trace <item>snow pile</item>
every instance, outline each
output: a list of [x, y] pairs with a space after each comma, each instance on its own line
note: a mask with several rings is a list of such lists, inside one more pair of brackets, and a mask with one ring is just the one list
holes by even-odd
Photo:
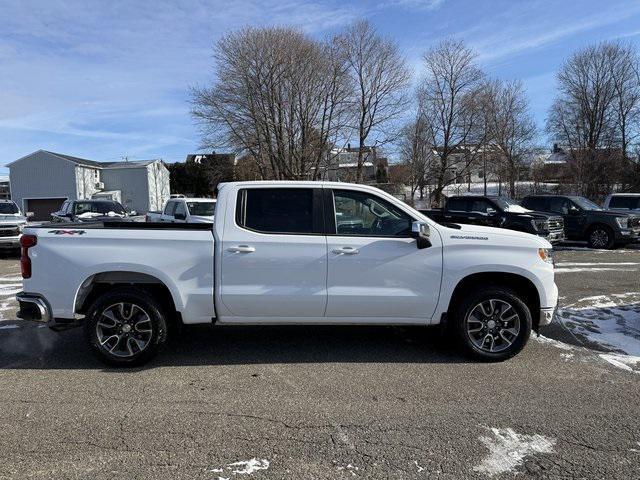
[[522, 464], [525, 457], [538, 453], [552, 453], [555, 439], [536, 434], [532, 435], [523, 434], [519, 434], [510, 428], [503, 429], [495, 428], [490, 428], [491, 436], [482, 436], [478, 439], [489, 449], [489, 455], [484, 459], [480, 465], [474, 467], [474, 471], [486, 474], [490, 476], [499, 475], [503, 473], [510, 472]]

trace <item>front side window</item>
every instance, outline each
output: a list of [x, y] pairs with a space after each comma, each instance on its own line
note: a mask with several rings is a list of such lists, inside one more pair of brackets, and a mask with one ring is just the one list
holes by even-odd
[[212, 216], [215, 214], [215, 210], [216, 202], [187, 202], [188, 209], [191, 215], [200, 216]]
[[571, 206], [571, 202], [567, 199], [560, 197], [553, 197], [550, 201], [550, 211], [556, 213], [567, 215]]
[[640, 197], [632, 197], [616, 196], [612, 196], [609, 203], [609, 208], [632, 209], [637, 209], [640, 202]]
[[313, 188], [256, 188], [239, 191], [236, 214], [236, 220], [239, 226], [262, 233], [307, 234], [321, 233], [321, 227], [314, 227]]
[[482, 199], [474, 199], [472, 203], [470, 211], [477, 213], [488, 213], [490, 209], [495, 211], [495, 206], [486, 200]]
[[333, 190], [334, 198], [336, 229], [338, 235], [375, 236], [391, 236], [406, 237], [410, 235], [413, 219], [401, 210], [385, 200], [370, 194], [352, 191]]

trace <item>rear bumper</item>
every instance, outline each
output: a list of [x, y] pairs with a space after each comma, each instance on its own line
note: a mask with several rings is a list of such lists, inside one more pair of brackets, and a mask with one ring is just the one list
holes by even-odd
[[20, 292], [15, 296], [19, 304], [19, 310], [17, 313], [17, 317], [21, 319], [46, 324], [50, 323], [52, 320], [51, 308], [45, 298], [40, 295]]

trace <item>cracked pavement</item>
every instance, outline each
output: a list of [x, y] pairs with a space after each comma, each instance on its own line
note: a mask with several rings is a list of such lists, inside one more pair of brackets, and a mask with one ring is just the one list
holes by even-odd
[[[146, 368], [127, 370], [107, 369], [90, 355], [78, 329], [57, 333], [13, 320], [15, 311], [7, 310], [0, 324], [20, 326], [0, 331], [0, 478], [182, 479], [255, 478], [299, 479], [354, 478], [548, 478], [627, 479], [640, 477], [640, 374], [615, 368], [556, 325], [543, 333], [571, 344], [572, 357], [552, 343], [533, 339], [522, 353], [508, 362], [493, 364], [472, 363], [457, 353], [435, 329], [370, 327], [190, 327]], [[636, 272], [584, 272], [559, 274], [556, 280], [567, 303], [589, 295], [640, 291], [640, 277]], [[532, 446], [516, 467], [492, 477], [474, 469], [488, 457], [492, 429], [511, 429], [523, 439], [543, 437], [553, 445], [549, 454]], [[558, 262], [640, 262], [638, 250], [601, 253], [567, 250], [556, 253]], [[235, 473], [230, 464], [258, 459], [253, 473]], [[17, 260], [0, 260], [0, 275], [15, 274]]]

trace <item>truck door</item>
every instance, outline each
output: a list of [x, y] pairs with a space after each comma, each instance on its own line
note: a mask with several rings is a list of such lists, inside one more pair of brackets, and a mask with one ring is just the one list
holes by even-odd
[[225, 217], [221, 259], [220, 298], [229, 318], [219, 312], [222, 321], [275, 322], [323, 317], [327, 300], [326, 286], [327, 276], [327, 245], [323, 222], [322, 205], [322, 189], [310, 187], [257, 186], [238, 189], [235, 205], [228, 205]]
[[371, 193], [352, 190], [325, 189], [325, 207], [327, 228], [328, 258], [328, 299], [326, 316], [348, 318], [357, 323], [383, 322], [384, 318], [421, 320], [430, 318], [435, 310], [439, 295], [442, 269], [442, 256], [441, 241], [436, 231], [432, 235], [432, 247], [418, 250], [415, 239], [409, 235], [414, 218], [385, 199]]
[[177, 201], [168, 201], [161, 215], [159, 220], [162, 222], [172, 222], [173, 220], [173, 216], [177, 205]]

